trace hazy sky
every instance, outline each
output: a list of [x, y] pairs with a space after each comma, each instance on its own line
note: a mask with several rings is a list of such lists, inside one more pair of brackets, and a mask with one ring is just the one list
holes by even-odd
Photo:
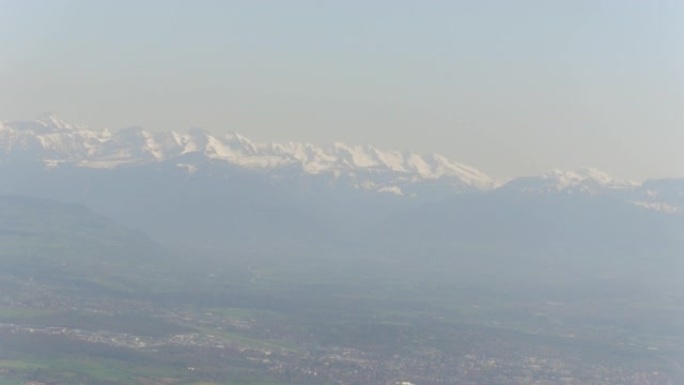
[[256, 140], [300, 140], [323, 144], [336, 140], [425, 153], [437, 152], [498, 177], [540, 173], [552, 168], [595, 166], [617, 176], [639, 179], [668, 176], [684, 177], [684, 1], [633, 0], [445, 1], [353, 1], [349, 0], [273, 1], [122, 1], [0, 0], [0, 120], [28, 119], [50, 110], [66, 120], [110, 129], [138, 125], [157, 130], [203, 127], [212, 132], [237, 131]]

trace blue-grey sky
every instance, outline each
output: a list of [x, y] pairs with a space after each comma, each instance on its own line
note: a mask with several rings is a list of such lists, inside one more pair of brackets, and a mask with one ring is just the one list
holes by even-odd
[[296, 140], [324, 143], [336, 140], [425, 153], [437, 152], [498, 177], [534, 174], [553, 168], [598, 167], [614, 175], [636, 179], [667, 176], [684, 177], [684, 1], [670, 0], [409, 1], [405, 0], [215, 1], [0, 0], [0, 120], [28, 119], [50, 110], [66, 120], [98, 127], [118, 128], [137, 124], [155, 130], [201, 127], [213, 132], [237, 131], [256, 140]]

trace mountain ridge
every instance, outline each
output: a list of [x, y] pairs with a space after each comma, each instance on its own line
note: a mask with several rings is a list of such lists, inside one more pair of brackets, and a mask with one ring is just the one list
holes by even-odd
[[41, 163], [47, 168], [72, 167], [91, 169], [110, 169], [158, 164], [177, 168], [190, 175], [201, 170], [220, 176], [237, 169], [259, 174], [266, 174], [277, 180], [299, 181], [308, 178], [319, 178], [323, 184], [342, 186], [374, 193], [413, 197], [423, 194], [439, 197], [449, 193], [481, 192], [499, 190], [511, 193], [534, 194], [572, 194], [609, 195], [642, 207], [672, 213], [684, 211], [684, 184], [681, 179], [652, 179], [641, 183], [615, 178], [597, 169], [588, 167], [573, 171], [552, 170], [542, 175], [517, 177], [502, 184], [476, 168], [449, 159], [438, 154], [420, 155], [410, 152], [382, 150], [369, 145], [350, 145], [339, 142], [319, 146], [314, 144], [294, 141], [258, 143], [236, 132], [219, 135], [213, 135], [202, 129], [192, 128], [183, 133], [173, 132], [151, 132], [139, 127], [130, 127], [118, 130], [91, 130], [82, 125], [67, 123], [51, 114], [44, 114], [33, 120], [9, 122], [0, 122], [0, 161], [29, 161]]
[[[186, 133], [168, 132], [150, 132], [136, 126], [114, 131], [105, 130], [97, 131], [66, 123], [51, 115], [45, 115], [31, 121], [8, 122], [0, 124], [0, 148], [6, 157], [18, 155], [42, 161], [49, 167], [57, 167], [64, 163], [89, 168], [107, 168], [175, 160], [189, 154], [198, 154], [207, 159], [224, 161], [250, 170], [265, 171], [298, 168], [303, 173], [311, 175], [325, 174], [336, 178], [345, 175], [358, 179], [358, 186], [376, 186], [378, 190], [401, 191], [399, 184], [407, 184], [428, 180], [445, 179], [463, 189], [489, 190], [496, 187], [497, 183], [490, 177], [475, 168], [450, 160], [440, 155], [419, 155], [411, 152], [387, 151], [370, 146], [349, 145], [338, 142], [323, 146], [317, 146], [309, 143], [291, 142], [255, 143], [236, 132], [219, 136], [200, 129], [190, 129]], [[375, 178], [383, 181], [379, 186], [372, 182]]]

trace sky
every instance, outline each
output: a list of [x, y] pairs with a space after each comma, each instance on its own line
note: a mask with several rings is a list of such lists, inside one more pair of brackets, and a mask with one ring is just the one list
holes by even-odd
[[98, 128], [141, 126], [153, 130], [181, 130], [196, 126], [218, 134], [236, 131], [256, 141], [296, 140], [322, 144], [337, 141], [425, 153], [437, 153], [476, 167], [497, 178], [539, 174], [554, 168], [596, 167], [618, 177], [640, 180], [657, 177], [684, 177], [684, 0], [463, 1], [349, 0], [284, 1], [62, 0], [0, 0], [0, 121], [28, 120], [48, 110], [67, 121]]

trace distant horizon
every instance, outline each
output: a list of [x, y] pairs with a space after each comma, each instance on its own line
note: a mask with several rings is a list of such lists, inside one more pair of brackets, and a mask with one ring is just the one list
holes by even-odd
[[29, 119], [0, 119], [1, 124], [10, 124], [18, 122], [41, 121], [52, 119], [67, 125], [78, 126], [90, 131], [100, 132], [105, 130], [116, 131], [134, 128], [138, 128], [150, 132], [168, 132], [185, 133], [195, 129], [199, 129], [211, 135], [219, 137], [232, 134], [245, 138], [254, 144], [285, 143], [290, 142], [308, 144], [319, 147], [326, 147], [341, 144], [351, 147], [364, 147], [369, 146], [384, 151], [398, 152], [406, 154], [416, 154], [422, 156], [436, 155], [444, 157], [453, 162], [476, 169], [489, 177], [500, 186], [516, 178], [537, 177], [559, 172], [566, 173], [579, 173], [597, 171], [617, 180], [624, 182], [642, 183], [648, 180], [663, 179], [679, 179], [683, 177], [675, 176], [651, 176], [641, 179], [619, 177], [608, 171], [592, 165], [585, 165], [573, 168], [552, 167], [540, 173], [499, 176], [491, 174], [474, 163], [435, 152], [422, 152], [411, 149], [399, 149], [380, 144], [361, 143], [336, 140], [321, 142], [288, 139], [282, 140], [268, 140], [256, 139], [238, 130], [220, 131], [213, 130], [202, 127], [187, 127], [183, 129], [165, 130], [151, 130], [141, 125], [134, 124], [121, 127], [94, 127], [81, 122], [63, 119], [59, 114], [52, 111], [44, 111]]

